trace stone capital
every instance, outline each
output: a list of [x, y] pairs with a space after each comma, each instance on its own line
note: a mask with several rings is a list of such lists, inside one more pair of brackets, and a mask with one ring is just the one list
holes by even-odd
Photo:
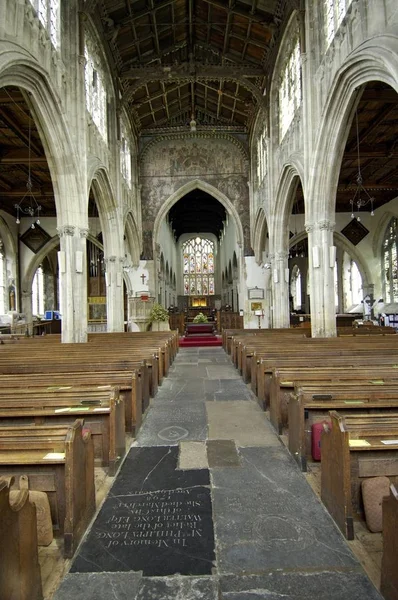
[[106, 264], [109, 263], [116, 263], [117, 259], [118, 258], [114, 255], [112, 255], [104, 259]]
[[325, 230], [333, 232], [335, 229], [335, 222], [331, 221], [325, 219], [317, 222], [305, 224], [305, 230], [307, 233], [311, 233], [315, 231], [320, 231]]
[[79, 233], [81, 238], [87, 238], [89, 234], [89, 229], [87, 228], [80, 228]]
[[287, 260], [285, 261], [287, 261], [289, 257], [289, 253], [285, 251], [277, 251], [279, 252], [275, 252], [274, 259], [274, 261], [278, 261], [279, 262]]
[[61, 227], [57, 228], [57, 229], [59, 236], [59, 237], [70, 236], [74, 236], [76, 228], [74, 225], [62, 225]]

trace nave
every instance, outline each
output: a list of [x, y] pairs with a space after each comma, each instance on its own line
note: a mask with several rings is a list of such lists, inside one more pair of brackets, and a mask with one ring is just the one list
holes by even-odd
[[148, 411], [136, 441], [132, 446], [97, 517], [75, 556], [71, 568], [54, 596], [54, 600], [97, 600], [113, 598], [117, 600], [253, 600], [282, 598], [298, 600], [321, 597], [325, 600], [374, 600], [382, 598], [364, 572], [357, 559], [269, 423], [266, 416], [222, 348], [181, 348]]

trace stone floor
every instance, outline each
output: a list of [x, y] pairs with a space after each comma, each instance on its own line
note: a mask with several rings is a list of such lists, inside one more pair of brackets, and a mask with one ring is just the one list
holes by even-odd
[[101, 509], [54, 598], [60, 600], [272, 600], [282, 598], [289, 600], [380, 600], [381, 596], [367, 577], [345, 541], [270, 425], [265, 415], [221, 348], [182, 348], [150, 407], [137, 440], [133, 445]]

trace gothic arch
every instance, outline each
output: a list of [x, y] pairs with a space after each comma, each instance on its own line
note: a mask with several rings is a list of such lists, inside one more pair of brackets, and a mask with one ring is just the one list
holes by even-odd
[[[17, 86], [27, 93], [27, 100], [33, 114], [36, 126], [42, 142], [51, 175], [58, 221], [65, 223], [71, 223], [75, 221], [74, 215], [79, 212], [80, 187], [78, 177], [74, 174], [79, 174], [81, 170], [76, 159], [76, 153], [70, 138], [68, 128], [63, 116], [64, 112], [61, 100], [55, 91], [47, 73], [32, 57], [28, 52], [13, 44], [2, 42], [0, 46], [0, 88], [8, 86]], [[69, 199], [66, 203], [63, 198]]]
[[221, 192], [216, 188], [208, 183], [201, 180], [195, 179], [185, 184], [170, 196], [162, 205], [156, 217], [153, 229], [153, 255], [156, 256], [156, 244], [159, 234], [160, 227], [168, 212], [173, 205], [184, 196], [193, 190], [198, 189], [211, 195], [223, 205], [228, 213], [232, 218], [236, 228], [237, 238], [238, 245], [243, 249], [243, 243], [244, 239], [242, 223], [236, 210], [231, 201]]
[[270, 241], [272, 245], [272, 250], [287, 248], [289, 243], [289, 236], [288, 225], [290, 213], [293, 205], [294, 195], [300, 182], [303, 182], [301, 167], [297, 162], [293, 164], [284, 165], [280, 177], [277, 187], [276, 198], [274, 209], [274, 214], [272, 222], [272, 236], [270, 236]]
[[123, 235], [121, 227], [120, 219], [118, 215], [116, 199], [109, 178], [108, 174], [104, 167], [96, 171], [91, 181], [91, 184], [98, 209], [99, 217], [103, 234], [104, 246], [106, 257], [113, 256], [121, 257], [125, 254], [122, 247]]
[[348, 60], [343, 64], [337, 72], [328, 95], [329, 99], [323, 111], [324, 118], [320, 125], [313, 165], [323, 164], [324, 158], [328, 156], [328, 163], [333, 168], [313, 169], [315, 175], [312, 181], [309, 196], [313, 198], [312, 215], [314, 222], [324, 219], [334, 220], [335, 200], [342, 159], [353, 113], [361, 95], [361, 87], [372, 81], [381, 81], [389, 85], [398, 92], [398, 38], [390, 35], [381, 35], [373, 38], [364, 43], [352, 53]]
[[[335, 246], [341, 248], [348, 254], [349, 254], [356, 263], [361, 274], [363, 287], [368, 286], [373, 280], [369, 267], [367, 263], [354, 245], [342, 234], [335, 231], [333, 234], [333, 239]], [[292, 237], [289, 241], [289, 247], [292, 247], [308, 237], [307, 233], [303, 231]]]
[[380, 257], [384, 238], [386, 230], [392, 218], [398, 218], [398, 214], [395, 214], [391, 211], [387, 211], [381, 218], [374, 232], [373, 239], [372, 247], [373, 253], [375, 257]]
[[132, 212], [129, 212], [127, 215], [124, 228], [128, 246], [133, 266], [138, 268], [140, 257], [140, 252], [141, 242], [140, 237], [136, 223]]
[[256, 262], [260, 265], [262, 262], [262, 252], [266, 247], [266, 237], [268, 232], [268, 228], [266, 216], [263, 208], [261, 206], [257, 212], [253, 232], [253, 246]]
[[6, 256], [16, 261], [17, 253], [17, 249], [16, 244], [8, 225], [4, 218], [0, 216], [0, 237], [4, 244]]
[[58, 235], [55, 235], [33, 256], [30, 262], [22, 279], [21, 283], [21, 287], [22, 293], [29, 293], [32, 289], [32, 284], [35, 273], [40, 264], [42, 263], [45, 258], [51, 251], [56, 249], [60, 244], [60, 239]]

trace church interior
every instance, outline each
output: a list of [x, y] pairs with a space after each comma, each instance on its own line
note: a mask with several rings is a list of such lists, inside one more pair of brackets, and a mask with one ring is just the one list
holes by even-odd
[[397, 600], [398, 466], [398, 336], [398, 13], [396, 0], [0, 0], [0, 537], [4, 555], [0, 560], [0, 600], [99, 600], [114, 597], [118, 600], [236, 600], [286, 598]]

